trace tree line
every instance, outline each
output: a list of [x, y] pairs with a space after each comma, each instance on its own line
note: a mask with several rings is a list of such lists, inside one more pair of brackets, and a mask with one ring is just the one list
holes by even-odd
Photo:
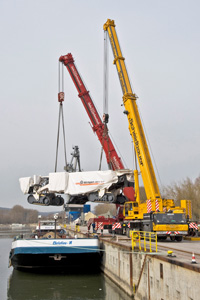
[[[32, 209], [26, 209], [19, 205], [15, 205], [12, 209], [1, 209], [0, 207], [0, 224], [14, 224], [12, 223], [28, 224], [37, 223], [38, 221], [38, 217], [40, 214], [41, 213], [36, 210]], [[54, 219], [54, 215], [56, 214], [51, 212], [43, 215], [42, 216], [42, 220]], [[57, 212], [59, 220], [61, 221], [65, 220], [65, 215], [66, 215], [65, 211], [62, 211], [58, 213]]]
[[16, 223], [25, 224], [36, 223], [38, 220], [38, 211], [36, 210], [30, 209], [26, 209], [19, 205], [15, 205], [12, 209], [0, 209], [0, 224], [9, 224]]

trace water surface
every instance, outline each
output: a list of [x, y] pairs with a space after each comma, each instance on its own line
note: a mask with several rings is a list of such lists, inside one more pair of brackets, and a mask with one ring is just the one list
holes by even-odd
[[0, 233], [0, 300], [64, 300], [68, 299], [75, 300], [130, 300], [130, 298], [125, 294], [113, 283], [105, 276], [101, 273], [99, 274], [85, 275], [81, 274], [77, 275], [57, 274], [35, 274], [13, 270], [13, 268], [8, 268], [8, 258], [12, 242], [12, 238], [2, 238]]

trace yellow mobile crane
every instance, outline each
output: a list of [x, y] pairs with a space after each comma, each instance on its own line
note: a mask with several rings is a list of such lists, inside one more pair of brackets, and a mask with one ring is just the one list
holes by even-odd
[[125, 64], [125, 59], [122, 54], [115, 28], [115, 21], [108, 19], [103, 27], [105, 34], [109, 36], [110, 41], [114, 57], [114, 63], [116, 66], [123, 94], [123, 102], [129, 125], [129, 130], [133, 140], [135, 149], [146, 194], [148, 201], [145, 203], [140, 203], [139, 189], [138, 172], [137, 170], [134, 171], [135, 179], [135, 184], [136, 202], [127, 202], [124, 204], [123, 215], [124, 218], [122, 226], [121, 233], [127, 233], [131, 227], [131, 229], [157, 232], [158, 237], [165, 239], [170, 236], [171, 240], [181, 241], [183, 236], [188, 234], [188, 227], [185, 206], [186, 208], [189, 200], [181, 200], [181, 207], [175, 207], [174, 201], [171, 199], [162, 199], [155, 174], [148, 147], [138, 109], [136, 101], [137, 99], [136, 95], [133, 93]]

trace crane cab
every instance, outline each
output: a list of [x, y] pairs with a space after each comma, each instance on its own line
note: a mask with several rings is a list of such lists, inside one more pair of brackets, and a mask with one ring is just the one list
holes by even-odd
[[127, 202], [124, 204], [124, 208], [123, 212], [124, 218], [128, 220], [129, 219], [138, 219], [139, 217], [139, 207], [137, 202], [135, 201], [130, 201], [132, 202]]

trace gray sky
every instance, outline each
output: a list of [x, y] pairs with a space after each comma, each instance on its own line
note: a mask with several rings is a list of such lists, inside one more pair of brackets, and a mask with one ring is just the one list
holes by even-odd
[[[38, 207], [28, 205], [19, 188], [18, 178], [35, 174], [46, 175], [54, 170], [58, 112], [57, 94], [58, 90], [58, 60], [60, 56], [71, 52], [75, 59], [76, 65], [100, 113], [103, 109], [103, 25], [108, 18], [115, 20], [117, 33], [134, 91], [139, 97], [138, 104], [162, 184], [166, 185], [183, 180], [188, 177], [193, 180], [200, 175], [199, 163], [200, 143], [200, 90], [198, 81], [200, 77], [200, 2], [196, 0], [141, 1], [133, 0], [122, 1], [66, 0], [14, 0], [0, 0], [0, 31], [1, 41], [0, 54], [1, 78], [0, 91], [1, 108], [0, 129], [1, 138], [0, 157], [1, 162], [0, 185], [1, 195], [0, 206], [11, 207], [17, 203], [33, 210]], [[85, 171], [98, 169], [101, 149], [100, 144], [90, 128], [88, 117], [79, 99], [71, 78], [65, 69], [65, 101], [64, 105], [68, 160], [73, 145], [78, 145], [81, 153], [81, 165]], [[126, 117], [123, 113], [121, 89], [116, 69], [112, 64], [113, 58], [111, 48], [109, 44], [109, 112], [110, 116], [109, 129], [127, 168], [133, 168], [132, 145]], [[59, 171], [63, 171], [64, 157], [61, 149], [59, 164]], [[104, 170], [106, 165], [104, 158]]]

